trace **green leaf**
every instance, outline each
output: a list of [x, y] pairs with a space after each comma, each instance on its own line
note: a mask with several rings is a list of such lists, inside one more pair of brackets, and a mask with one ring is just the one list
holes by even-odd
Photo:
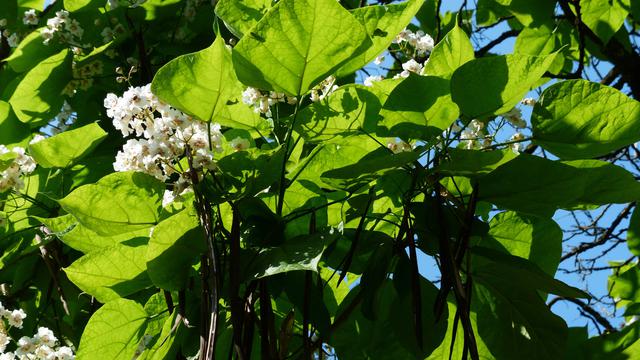
[[[505, 281], [495, 277], [485, 278], [479, 276], [474, 278], [474, 305], [477, 315], [477, 334], [491, 351], [492, 358], [499, 359], [520, 359], [527, 360], [550, 359], [560, 359], [564, 353], [567, 339], [567, 327], [564, 320], [550, 311], [541, 297], [536, 291], [512, 282], [511, 278]], [[526, 285], [526, 281], [519, 280], [522, 284]]]
[[21, 73], [34, 68], [39, 63], [45, 59], [59, 52], [62, 48], [57, 44], [52, 42], [52, 44], [44, 45], [40, 27], [28, 34], [18, 45], [18, 46], [9, 57], [5, 60], [14, 71]]
[[64, 5], [65, 9], [71, 12], [80, 11], [94, 10], [104, 6], [104, 1], [100, 0], [64, 0]]
[[517, 155], [509, 149], [503, 150], [494, 150], [488, 151], [474, 150], [470, 150], [455, 148], [450, 148], [446, 150], [450, 158], [439, 166], [439, 171], [443, 174], [449, 176], [464, 176], [471, 177], [489, 173], [498, 167], [514, 159]]
[[107, 133], [96, 123], [92, 123], [82, 127], [67, 131], [58, 134], [40, 141], [29, 146], [30, 153], [39, 165], [48, 168], [66, 168], [78, 161], [88, 154], [107, 137]]
[[622, 168], [606, 162], [594, 160], [570, 161], [566, 162], [554, 161], [521, 153], [517, 158], [502, 165], [490, 173], [479, 178], [479, 199], [490, 202], [501, 207], [518, 211], [528, 214], [549, 217], [558, 209], [570, 209], [585, 205], [600, 205], [614, 203], [627, 203], [640, 198], [640, 185], [629, 172]]
[[455, 121], [459, 114], [458, 108], [451, 98], [449, 90], [450, 86], [448, 79], [431, 76], [421, 76], [410, 74], [411, 75], [394, 88], [384, 104], [380, 114], [382, 118], [378, 123], [376, 134], [380, 136], [389, 136], [400, 137], [404, 139], [419, 139], [428, 141], [439, 135]]
[[301, 236], [290, 240], [277, 247], [265, 248], [257, 249], [256, 254], [247, 254], [243, 257], [250, 260], [243, 267], [243, 278], [248, 281], [270, 276], [291, 271], [310, 270], [316, 272], [318, 271], [318, 263], [324, 251], [328, 236], [324, 234], [319, 233], [312, 235]]
[[[562, 249], [562, 231], [558, 224], [551, 219], [521, 215], [515, 212], [508, 211], [495, 215], [491, 220], [487, 239], [483, 239], [481, 245], [499, 250], [505, 250], [512, 255], [527, 259], [534, 263], [548, 275], [554, 276], [560, 261]], [[494, 247], [492, 243], [487, 241], [492, 239], [496, 242]]]
[[78, 359], [92, 358], [99, 354], [101, 359], [107, 360], [128, 359], [133, 358], [140, 338], [142, 337], [148, 316], [143, 307], [134, 301], [126, 299], [118, 299], [104, 305], [94, 313], [84, 329], [77, 354]]
[[60, 238], [62, 242], [72, 248], [84, 253], [89, 253], [93, 251], [104, 249], [120, 243], [127, 244], [137, 244], [146, 240], [149, 236], [150, 228], [147, 227], [129, 232], [120, 233], [115, 235], [100, 235], [86, 227], [78, 223], [73, 216], [69, 214], [73, 219], [75, 226], [69, 231], [62, 234]]
[[96, 184], [83, 185], [75, 190], [59, 202], [65, 210], [73, 215], [83, 225], [100, 235], [115, 235], [147, 228], [158, 223], [164, 189], [164, 183], [146, 174], [131, 172], [117, 172], [101, 178]]
[[[409, 343], [415, 340], [415, 332], [413, 332], [413, 316], [410, 298], [400, 295], [389, 280], [384, 281], [376, 295], [372, 300], [375, 319], [368, 318], [364, 313], [362, 303], [356, 305], [355, 309], [346, 314], [346, 319], [331, 334], [328, 344], [336, 349], [337, 358], [352, 359], [421, 359], [430, 353], [441, 343], [446, 331], [446, 320], [450, 316], [446, 310], [440, 321], [436, 323], [432, 308], [438, 290], [430, 283], [421, 277], [420, 284], [422, 304], [423, 342], [422, 350], [413, 347]], [[337, 314], [343, 313], [351, 307], [358, 293], [362, 291], [361, 286], [357, 286], [350, 291], [345, 300], [341, 304]]]
[[541, 24], [550, 22], [550, 18], [549, 14], [553, 12], [556, 2], [553, 0], [540, 0], [536, 1], [520, 0], [494, 0], [495, 2], [500, 4], [503, 9], [515, 16], [517, 20], [525, 26], [530, 27], [528, 26], [534, 27]]
[[81, 257], [64, 270], [70, 280], [83, 291], [93, 296], [99, 301], [103, 303], [133, 294], [151, 285], [151, 281], [146, 273], [145, 255], [148, 247], [144, 246], [131, 247], [121, 244], [117, 244], [111, 247], [95, 251]]
[[166, 290], [181, 290], [185, 288], [191, 270], [191, 266], [206, 249], [198, 217], [193, 206], [189, 206], [185, 209], [160, 222], [153, 230], [148, 246], [146, 257], [148, 274], [154, 285]]
[[581, 18], [584, 23], [588, 27], [606, 44], [622, 26], [628, 14], [628, 9], [618, 0], [605, 1], [599, 0], [581, 0], [580, 4], [581, 10]]
[[555, 84], [545, 89], [539, 101], [534, 108], [531, 119], [534, 141], [555, 155], [563, 159], [571, 159], [590, 158], [602, 156], [640, 140], [640, 103], [614, 88], [584, 80], [570, 80]]
[[253, 112], [250, 107], [240, 101], [242, 88], [236, 77], [231, 60], [231, 53], [225, 45], [223, 37], [218, 37], [210, 47], [195, 53], [180, 56], [163, 66], [156, 74], [152, 83], [152, 91], [161, 99], [174, 107], [203, 121], [215, 121], [221, 124], [245, 129], [257, 127], [261, 121], [259, 115]]
[[72, 58], [71, 54], [68, 50], [64, 50], [40, 62], [33, 68], [27, 72], [25, 76], [17, 86], [9, 101], [16, 115], [20, 121], [27, 123], [37, 123], [44, 120], [51, 120], [60, 110], [64, 99], [61, 95], [63, 90], [71, 79], [71, 62]]
[[240, 82], [260, 89], [284, 92], [289, 95], [303, 95], [311, 88], [331, 74], [353, 57], [371, 45], [371, 41], [367, 35], [366, 30], [350, 13], [334, 0], [283, 0], [274, 6], [251, 31], [249, 35], [242, 38], [233, 50], [233, 62]]
[[627, 233], [626, 242], [630, 252], [637, 256], [640, 256], [640, 211], [637, 205], [629, 221]]
[[423, 73], [432, 76], [438, 76], [449, 79], [455, 70], [465, 63], [474, 59], [474, 50], [469, 38], [463, 29], [456, 24], [434, 48], [429, 57], [429, 61], [425, 65]]
[[611, 360], [636, 359], [640, 354], [640, 342], [637, 341], [640, 339], [640, 323], [635, 322], [618, 331], [610, 333], [606, 333], [601, 336], [594, 336], [587, 340], [582, 346], [584, 354], [586, 354], [586, 359], [593, 360]]
[[378, 156], [372, 157], [367, 157], [354, 164], [343, 167], [325, 171], [321, 176], [323, 182], [330, 184], [337, 188], [344, 189], [356, 190], [360, 187], [376, 179], [387, 171], [395, 169], [407, 164], [418, 160], [419, 154], [413, 151], [399, 153], [395, 154], [386, 151]]
[[24, 144], [31, 134], [29, 127], [25, 124], [19, 121], [12, 110], [10, 104], [0, 100], [0, 127], [3, 131], [0, 131], [0, 144], [6, 145], [9, 149], [13, 145], [24, 145]]
[[409, 0], [399, 4], [358, 7], [350, 12], [364, 27], [373, 44], [364, 52], [354, 57], [341, 67], [338, 71], [336, 75], [340, 77], [354, 72], [368, 64], [384, 51], [385, 51], [397, 34], [407, 26], [421, 6], [423, 2], [419, 0]]
[[241, 38], [254, 27], [271, 7], [274, 2], [271, 0], [220, 0], [215, 8], [215, 13], [223, 20], [225, 25], [236, 37]]
[[454, 102], [459, 106], [462, 113], [470, 118], [481, 118], [504, 113], [511, 109], [522, 100], [523, 96], [535, 86], [540, 78], [554, 61], [556, 54], [540, 56], [532, 56], [520, 54], [513, 54], [501, 56], [485, 57], [467, 62], [455, 71], [451, 79], [451, 95]]
[[315, 142], [330, 140], [338, 135], [344, 136], [361, 131], [361, 129], [374, 127], [376, 117], [381, 107], [380, 100], [364, 86], [354, 84], [341, 87], [324, 99], [313, 103], [299, 112], [294, 128], [306, 141]]
[[575, 298], [591, 298], [588, 294], [583, 291], [568, 285], [560, 281], [555, 279], [550, 275], [542, 270], [534, 263], [526, 259], [488, 248], [479, 246], [471, 248], [473, 255], [481, 257], [482, 261], [477, 261], [472, 270], [475, 278], [480, 278], [484, 281], [509, 283], [516, 284], [521, 283], [521, 286], [555, 294], [559, 296]]

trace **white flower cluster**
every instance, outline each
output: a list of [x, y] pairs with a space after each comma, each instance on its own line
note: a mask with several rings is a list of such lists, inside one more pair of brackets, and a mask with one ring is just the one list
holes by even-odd
[[271, 106], [276, 104], [285, 102], [293, 106], [297, 101], [297, 97], [290, 97], [282, 93], [275, 92], [263, 93], [258, 89], [251, 87], [247, 87], [242, 94], [242, 99], [245, 104], [253, 106], [254, 112], [263, 114], [268, 118], [272, 118]]
[[23, 320], [28, 316], [22, 309], [8, 310], [0, 302], [0, 360], [29, 360], [33, 359], [52, 360], [74, 360], [75, 356], [72, 349], [66, 346], [62, 346], [58, 347], [58, 340], [50, 329], [43, 327], [39, 327], [37, 332], [33, 337], [23, 336], [16, 342], [16, 348], [13, 352], [7, 351], [7, 347], [13, 340], [8, 333], [8, 329], [15, 328], [22, 329], [23, 325]]
[[311, 89], [310, 96], [311, 101], [315, 102], [323, 100], [327, 96], [336, 90], [339, 87], [335, 84], [336, 80], [335, 76], [329, 76], [324, 80], [313, 88]]
[[[120, 98], [113, 93], [108, 94], [104, 100], [104, 105], [107, 110], [107, 115], [112, 118], [114, 127], [121, 132], [124, 137], [135, 135], [136, 139], [129, 139], [118, 154], [113, 165], [116, 171], [140, 171], [151, 175], [163, 181], [167, 180], [173, 173], [179, 173], [179, 159], [189, 150], [194, 169], [215, 169], [214, 152], [222, 152], [222, 136], [219, 124], [210, 124], [194, 119], [162, 102], [152, 93], [149, 84], [142, 87], [130, 87]], [[189, 180], [183, 174], [178, 182], [179, 187], [184, 187]]]
[[465, 129], [460, 133], [460, 142], [464, 145], [465, 149], [473, 149], [484, 148], [490, 146], [492, 141], [492, 136], [485, 134], [485, 124], [477, 119], [472, 119], [469, 123]]
[[406, 44], [410, 46], [415, 49], [417, 55], [423, 55], [429, 53], [433, 50], [434, 44], [434, 40], [432, 37], [420, 30], [415, 33], [408, 29], [404, 29], [395, 37], [395, 42], [399, 44]]
[[41, 30], [41, 34], [44, 44], [49, 44], [51, 41], [57, 35], [62, 42], [69, 43], [78, 43], [81, 39], [84, 33], [84, 31], [77, 20], [70, 18], [68, 10], [60, 10], [56, 12], [56, 16], [47, 20], [47, 26]]
[[[127, 31], [115, 16], [109, 19], [109, 25], [105, 27], [101, 30], [101, 35], [103, 39], [103, 45], [113, 40], [117, 37], [122, 35]], [[95, 26], [100, 26], [104, 23], [99, 19], [97, 19], [93, 22]]]
[[68, 129], [68, 127], [74, 123], [77, 117], [77, 113], [73, 109], [65, 99], [59, 113], [45, 126], [39, 130], [44, 133], [49, 133], [53, 135], [60, 133]]
[[387, 148], [393, 152], [395, 154], [403, 152], [411, 152], [412, 150], [412, 146], [408, 143], [402, 140], [398, 139], [390, 139], [387, 144]]
[[2, 193], [12, 189], [18, 191], [24, 187], [24, 183], [21, 178], [22, 175], [27, 175], [33, 172], [37, 165], [31, 156], [25, 154], [25, 149], [21, 147], [15, 147], [10, 150], [5, 145], [0, 145], [0, 156], [12, 153], [13, 159], [11, 163], [7, 168], [0, 172], [0, 193]]
[[79, 67], [73, 62], [73, 80], [70, 81], [63, 90], [61, 93], [72, 98], [75, 94], [77, 89], [88, 90], [93, 85], [94, 81], [93, 77], [102, 75], [104, 70], [102, 61], [96, 60], [92, 62]]

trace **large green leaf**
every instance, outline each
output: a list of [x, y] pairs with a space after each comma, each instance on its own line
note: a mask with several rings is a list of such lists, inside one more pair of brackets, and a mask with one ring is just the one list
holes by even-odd
[[425, 64], [423, 72], [427, 75], [444, 77], [445, 78], [450, 78], [454, 71], [463, 64], [474, 59], [474, 49], [465, 31], [460, 28], [457, 23], [434, 48], [429, 57], [429, 61]]
[[177, 57], [158, 70], [152, 82], [152, 91], [161, 99], [174, 107], [205, 121], [213, 121], [236, 128], [255, 128], [259, 123], [261, 117], [240, 101], [242, 87], [236, 78], [231, 60], [231, 53], [225, 45], [223, 37], [218, 37], [211, 46], [198, 52]]
[[478, 261], [474, 265], [472, 271], [475, 277], [483, 278], [483, 281], [510, 283], [520, 283], [529, 288], [555, 294], [563, 297], [582, 298], [589, 298], [589, 295], [582, 291], [553, 278], [553, 276], [543, 271], [534, 263], [521, 257], [515, 256], [485, 247], [476, 246], [470, 249], [472, 253]]
[[520, 22], [525, 26], [529, 26], [534, 27], [541, 24], [550, 22], [550, 18], [549, 14], [553, 12], [556, 2], [553, 0], [539, 0], [535, 1], [521, 0], [491, 0], [501, 5], [502, 9], [512, 14]]
[[198, 218], [193, 206], [188, 206], [187, 208], [164, 220], [154, 227], [148, 246], [146, 257], [148, 273], [154, 285], [167, 290], [181, 290], [185, 288], [192, 265], [201, 253], [206, 250]]
[[474, 291], [473, 298], [475, 310], [477, 314], [477, 334], [491, 351], [492, 358], [499, 359], [524, 359], [528, 360], [549, 359], [559, 359], [564, 354], [567, 337], [567, 326], [562, 318], [552, 313], [538, 293], [533, 289], [526, 288], [527, 282], [522, 280], [514, 283], [512, 278], [502, 280], [496, 277], [486, 278], [479, 276], [474, 276]]
[[44, 120], [51, 120], [60, 110], [64, 99], [61, 95], [63, 90], [71, 79], [71, 62], [72, 58], [69, 51], [66, 49], [42, 61], [29, 71], [17, 86], [9, 101], [16, 115], [20, 121], [28, 123], [37, 123]]
[[83, 291], [93, 296], [99, 301], [105, 303], [112, 300], [130, 295], [151, 285], [151, 281], [146, 273], [145, 255], [147, 251], [147, 246], [130, 247], [122, 244], [117, 244], [111, 247], [95, 251], [83, 256], [66, 268], [65, 272], [70, 280]]
[[21, 73], [33, 68], [41, 61], [59, 52], [63, 48], [56, 43], [44, 44], [40, 29], [36, 29], [27, 35], [18, 45], [18, 46], [9, 57], [5, 59], [8, 65], [16, 72]]
[[317, 234], [298, 237], [290, 240], [277, 247], [273, 247], [257, 249], [254, 254], [247, 253], [245, 257], [248, 261], [243, 267], [243, 278], [248, 281], [291, 271], [310, 270], [316, 272], [318, 271], [318, 264], [327, 243], [329, 236], [325, 234], [317, 233]]
[[636, 206], [629, 222], [627, 233], [626, 242], [629, 249], [634, 255], [639, 256], [640, 254], [640, 209]]
[[[447, 318], [451, 316], [446, 311], [437, 323], [432, 310], [437, 291], [434, 285], [421, 278], [420, 281], [423, 334], [422, 349], [412, 346], [415, 340], [413, 307], [410, 300], [410, 294], [400, 295], [388, 279], [380, 287], [377, 295], [372, 300], [375, 319], [368, 318], [364, 313], [363, 304], [358, 304], [341, 325], [332, 333], [328, 343], [334, 347], [339, 358], [352, 359], [422, 359], [441, 344], [445, 334]], [[357, 294], [363, 290], [360, 285], [351, 290], [340, 306], [338, 314], [350, 307]]]
[[364, 26], [373, 44], [364, 52], [354, 57], [340, 68], [337, 73], [338, 76], [344, 76], [356, 71], [369, 63], [384, 51], [391, 43], [395, 36], [407, 26], [421, 6], [424, 1], [418, 0], [409, 0], [398, 4], [358, 7], [351, 12], [356, 19], [361, 22]]
[[510, 209], [533, 215], [550, 216], [559, 208], [569, 209], [587, 205], [600, 205], [614, 203], [626, 203], [640, 199], [640, 185], [629, 172], [622, 168], [606, 162], [594, 160], [568, 161], [568, 162], [553, 161], [521, 153], [517, 158], [502, 165], [495, 170], [479, 179], [479, 199], [487, 201], [504, 208]]
[[131, 172], [117, 172], [104, 177], [95, 184], [84, 185], [75, 190], [59, 202], [65, 210], [78, 219], [79, 223], [87, 227], [91, 230], [101, 235], [114, 235], [146, 228], [158, 223], [164, 189], [164, 183], [146, 174]]
[[256, 25], [267, 11], [272, 7], [273, 0], [219, 0], [215, 9], [216, 14], [223, 20], [227, 28], [236, 36], [240, 38], [250, 31], [251, 28]]
[[605, 1], [599, 0], [581, 0], [580, 4], [581, 10], [581, 20], [606, 44], [610, 39], [622, 26], [628, 14], [629, 8], [622, 4], [622, 1], [618, 0]]
[[354, 84], [341, 87], [321, 101], [313, 103], [299, 112], [295, 126], [296, 131], [307, 141], [324, 141], [329, 140], [339, 135], [346, 135], [359, 132], [361, 129], [374, 127], [376, 117], [381, 107], [380, 100], [364, 86]]
[[48, 168], [65, 168], [71, 165], [88, 154], [107, 137], [107, 134], [96, 122], [88, 125], [61, 133], [40, 141], [29, 146], [30, 153], [39, 165]]
[[126, 299], [118, 299], [106, 304], [93, 314], [86, 326], [82, 335], [77, 355], [78, 359], [88, 359], [95, 358], [98, 354], [101, 359], [110, 360], [133, 359], [139, 340], [143, 337], [148, 316], [143, 307], [134, 301]]
[[100, 0], [64, 0], [64, 5], [65, 9], [71, 12], [80, 11], [94, 10], [104, 6], [104, 1]]
[[455, 121], [459, 114], [458, 108], [455, 103], [451, 100], [449, 80], [433, 76], [420, 76], [412, 74], [394, 88], [384, 104], [380, 114], [382, 118], [378, 123], [376, 133], [380, 136], [396, 136], [405, 139], [419, 139], [428, 141], [439, 135]]
[[539, 101], [534, 108], [531, 120], [535, 142], [559, 157], [563, 159], [574, 159], [598, 157], [640, 140], [640, 103], [614, 88], [584, 80], [569, 80], [552, 85], [544, 91]]
[[22, 144], [31, 134], [29, 127], [25, 124], [19, 121], [13, 112], [9, 103], [0, 100], [0, 127], [3, 131], [0, 131], [0, 144], [8, 146], [12, 144]]
[[[550, 219], [522, 215], [515, 212], [508, 211], [498, 214], [492, 218], [487, 236], [496, 241], [496, 249], [503, 249], [512, 255], [527, 259], [534, 263], [549, 275], [554, 276], [560, 261], [562, 249], [562, 232], [558, 224]], [[483, 241], [482, 246], [493, 247], [491, 242]]]
[[334, 0], [283, 0], [270, 9], [258, 24], [253, 27], [249, 35], [243, 37], [234, 49], [233, 54], [234, 67], [240, 81], [247, 85], [266, 90], [284, 92], [290, 95], [303, 95], [312, 87], [324, 79], [353, 57], [371, 45], [371, 41], [367, 35], [366, 30], [350, 13]]
[[480, 58], [467, 62], [455, 71], [451, 79], [451, 95], [455, 103], [459, 106], [462, 113], [470, 118], [480, 118], [507, 112], [522, 100], [523, 96], [535, 86], [540, 78], [554, 61], [556, 54], [540, 56], [532, 56], [520, 54], [506, 55]]
[[471, 177], [489, 173], [498, 167], [511, 160], [517, 156], [514, 152], [509, 149], [505, 150], [493, 150], [489, 151], [473, 150], [468, 150], [456, 148], [447, 148], [448, 159], [439, 165], [439, 170], [442, 174], [450, 176], [464, 176]]

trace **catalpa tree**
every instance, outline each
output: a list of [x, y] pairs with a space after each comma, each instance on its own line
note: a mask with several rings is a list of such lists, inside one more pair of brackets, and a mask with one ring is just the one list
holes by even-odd
[[[0, 22], [0, 359], [455, 359], [632, 359], [640, 356], [640, 279], [640, 212], [633, 210], [640, 195], [640, 149], [640, 54], [637, 47], [640, 3], [634, 0], [511, 0], [443, 1], [268, 0], [2, 0]], [[599, 271], [611, 273], [608, 284], [560, 281], [565, 272], [586, 276]], [[559, 302], [578, 310], [582, 320], [559, 310]], [[625, 260], [611, 255], [620, 243]], [[607, 286], [603, 294], [591, 292], [592, 286]]]

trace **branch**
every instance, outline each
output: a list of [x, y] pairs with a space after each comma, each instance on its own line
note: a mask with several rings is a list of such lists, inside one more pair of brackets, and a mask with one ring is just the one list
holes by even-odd
[[518, 36], [521, 30], [510, 30], [503, 33], [495, 39], [491, 41], [481, 48], [475, 52], [475, 57], [481, 57], [485, 55], [494, 47], [498, 45], [504, 41], [509, 38]]
[[570, 302], [575, 304], [581, 308], [584, 312], [590, 315], [601, 325], [609, 332], [615, 332], [617, 331], [608, 320], [597, 311], [590, 306], [586, 303], [581, 300], [573, 298], [561, 297], [556, 297], [549, 302], [547, 306], [550, 308], [556, 303], [561, 300]]
[[603, 244], [610, 238], [614, 230], [618, 227], [622, 220], [628, 216], [630, 212], [635, 206], [635, 202], [627, 205], [618, 215], [612, 222], [610, 226], [606, 230], [603, 234], [598, 237], [595, 241], [587, 243], [582, 243], [561, 257], [561, 261], [565, 260], [593, 248]]

